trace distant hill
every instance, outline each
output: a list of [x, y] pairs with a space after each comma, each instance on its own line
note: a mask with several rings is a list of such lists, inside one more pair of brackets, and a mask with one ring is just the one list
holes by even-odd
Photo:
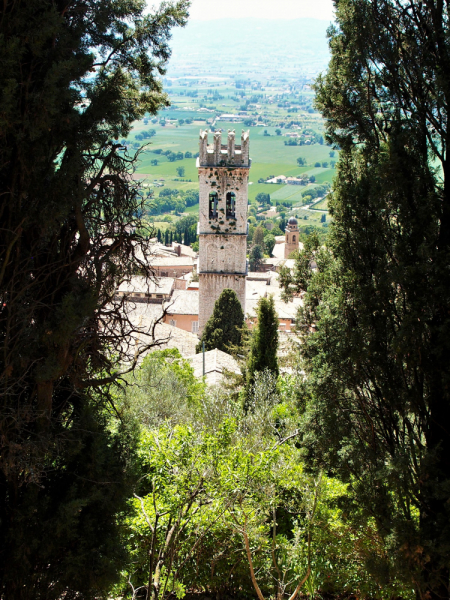
[[173, 54], [169, 65], [168, 76], [191, 76], [199, 74], [249, 76], [262, 78], [277, 76], [290, 78], [312, 77], [326, 68], [329, 58], [326, 31], [331, 22], [308, 18], [288, 20], [246, 19], [223, 19], [211, 21], [191, 21], [184, 29], [174, 30], [172, 42]]

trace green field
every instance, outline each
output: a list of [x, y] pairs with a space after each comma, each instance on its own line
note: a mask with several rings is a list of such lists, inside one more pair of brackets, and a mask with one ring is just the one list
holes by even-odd
[[[277, 97], [267, 95], [269, 99], [260, 100], [259, 108], [251, 113], [251, 119], [261, 118], [262, 125], [247, 126], [242, 123], [215, 122], [217, 115], [226, 112], [237, 114], [241, 106], [253, 92], [249, 90], [237, 92], [233, 85], [222, 85], [216, 89], [209, 85], [199, 85], [197, 89], [198, 97], [186, 97], [187, 87], [173, 87], [169, 90], [172, 106], [158, 114], [156, 124], [150, 119], [145, 125], [143, 121], [136, 122], [127, 140], [135, 147], [148, 143], [137, 166], [137, 173], [145, 175], [150, 189], [158, 196], [161, 188], [152, 184], [153, 180], [162, 180], [163, 186], [186, 191], [198, 188], [196, 161], [193, 157], [171, 162], [163, 155], [154, 153], [155, 148], [164, 151], [198, 153], [199, 130], [209, 128], [214, 124], [216, 128], [223, 127], [223, 143], [225, 143], [227, 129], [235, 129], [238, 144], [242, 128], [250, 131], [250, 154], [252, 161], [250, 172], [248, 193], [249, 201], [253, 202], [258, 193], [269, 193], [272, 200], [293, 200], [300, 204], [303, 196], [312, 187], [258, 183], [258, 180], [280, 175], [295, 176], [305, 173], [309, 176], [314, 175], [316, 183], [332, 182], [335, 172], [332, 168], [314, 167], [315, 163], [330, 162], [330, 148], [324, 143], [296, 146], [285, 145], [287, 137], [276, 134], [275, 130], [281, 128], [282, 133], [292, 128], [290, 124], [296, 121], [299, 134], [307, 129], [315, 131], [319, 137], [323, 132], [323, 122], [319, 114], [300, 110], [293, 111], [279, 106], [269, 98]], [[157, 132], [152, 138], [141, 142], [134, 136], [153, 128]], [[201, 106], [215, 107], [215, 112], [197, 112]], [[177, 120], [176, 124], [161, 125], [160, 118]], [[292, 103], [302, 97], [310, 98], [311, 91], [302, 96], [292, 94]], [[304, 158], [307, 164], [299, 168], [296, 160], [300, 157]], [[274, 88], [270, 93], [287, 97], [280, 89]], [[178, 166], [186, 170], [182, 179], [177, 173]], [[188, 213], [198, 212], [198, 206], [187, 208]], [[189, 124], [178, 122], [187, 118], [196, 119]], [[222, 96], [214, 101], [212, 97], [216, 90]], [[150, 164], [157, 159], [157, 165]], [[266, 130], [271, 135], [263, 135]]]
[[309, 207], [313, 210], [328, 210], [328, 197], [324, 197], [326, 198], [323, 198], [314, 204]]

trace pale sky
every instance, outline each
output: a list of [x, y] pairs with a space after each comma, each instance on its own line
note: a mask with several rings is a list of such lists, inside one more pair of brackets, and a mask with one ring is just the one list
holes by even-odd
[[[270, 19], [293, 19], [305, 17], [314, 18], [331, 21], [333, 17], [333, 5], [332, 0], [192, 0], [190, 15], [190, 20], [207, 20], [229, 18], [243, 18], [252, 17]], [[148, 0], [148, 5], [158, 4]]]

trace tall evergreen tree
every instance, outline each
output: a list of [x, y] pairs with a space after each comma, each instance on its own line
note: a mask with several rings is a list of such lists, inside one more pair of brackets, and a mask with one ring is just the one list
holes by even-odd
[[246, 371], [246, 397], [248, 401], [255, 379], [255, 373], [268, 370], [276, 376], [279, 374], [277, 355], [278, 345], [278, 330], [279, 322], [275, 307], [273, 295], [268, 298], [263, 297], [258, 301], [257, 314], [257, 323], [252, 333], [249, 353]]
[[264, 229], [262, 226], [258, 226], [255, 230], [253, 236], [253, 245], [259, 245], [262, 249], [264, 246]]
[[264, 255], [261, 246], [257, 245], [253, 245], [249, 253], [249, 261], [250, 271], [256, 272], [259, 268], [262, 263]]
[[244, 325], [244, 314], [239, 300], [235, 292], [230, 289], [224, 289], [216, 301], [212, 315], [205, 325], [200, 341], [197, 347], [197, 352], [202, 352], [203, 341], [205, 344], [205, 350], [212, 350], [216, 348], [225, 352], [229, 352], [231, 347], [240, 346], [242, 341], [242, 329]]
[[374, 518], [388, 547], [385, 564], [371, 565], [386, 578], [393, 568], [415, 587], [420, 598], [448, 598], [450, 553], [450, 369], [450, 162], [448, 157], [450, 82], [450, 36], [447, 8], [445, 3], [385, 0], [340, 0], [336, 4], [338, 25], [329, 32], [332, 57], [328, 73], [317, 82], [317, 103], [326, 118], [327, 141], [341, 149], [330, 209], [333, 219], [329, 240], [330, 254], [309, 284], [304, 314], [299, 320], [304, 336], [301, 348], [311, 396], [304, 438], [311, 451], [311, 459], [349, 482], [357, 508]]
[[162, 238], [161, 231], [158, 227], [157, 234], [157, 239], [160, 244], [162, 242]]
[[138, 257], [146, 255], [145, 228], [138, 218], [143, 212], [143, 193], [131, 177], [136, 161], [116, 139], [126, 139], [134, 121], [169, 104], [159, 81], [170, 53], [168, 43], [172, 26], [185, 24], [188, 2], [165, 3], [153, 14], [143, 15], [144, 3], [139, 0], [104, 1], [6, 0], [2, 3], [0, 27], [0, 334], [0, 596], [11, 599], [97, 597], [105, 594], [117, 571], [118, 543], [114, 536], [116, 511], [123, 508], [127, 442], [118, 440], [106, 421], [112, 401], [111, 385], [118, 375], [116, 362], [133, 358], [126, 350], [126, 341], [134, 326], [114, 292], [123, 279], [139, 269], [150, 274], [150, 267]]
[[169, 233], [168, 229], [166, 229], [164, 235], [164, 242], [167, 247], [169, 244]]

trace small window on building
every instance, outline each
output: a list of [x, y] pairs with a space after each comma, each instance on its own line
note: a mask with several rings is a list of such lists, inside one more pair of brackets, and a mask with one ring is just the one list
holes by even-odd
[[217, 219], [218, 213], [217, 209], [218, 201], [218, 196], [217, 192], [213, 191], [209, 193], [209, 218], [212, 219]]
[[193, 321], [192, 324], [192, 333], [198, 333], [199, 329], [199, 322], [197, 321]]
[[296, 237], [297, 236], [293, 235], [292, 240], [294, 242], [296, 242]]
[[235, 219], [235, 208], [236, 196], [234, 192], [227, 192], [226, 199], [226, 218], [229, 219]]
[[172, 319], [170, 319], [169, 323], [170, 325], [175, 327], [176, 325], [176, 320]]

